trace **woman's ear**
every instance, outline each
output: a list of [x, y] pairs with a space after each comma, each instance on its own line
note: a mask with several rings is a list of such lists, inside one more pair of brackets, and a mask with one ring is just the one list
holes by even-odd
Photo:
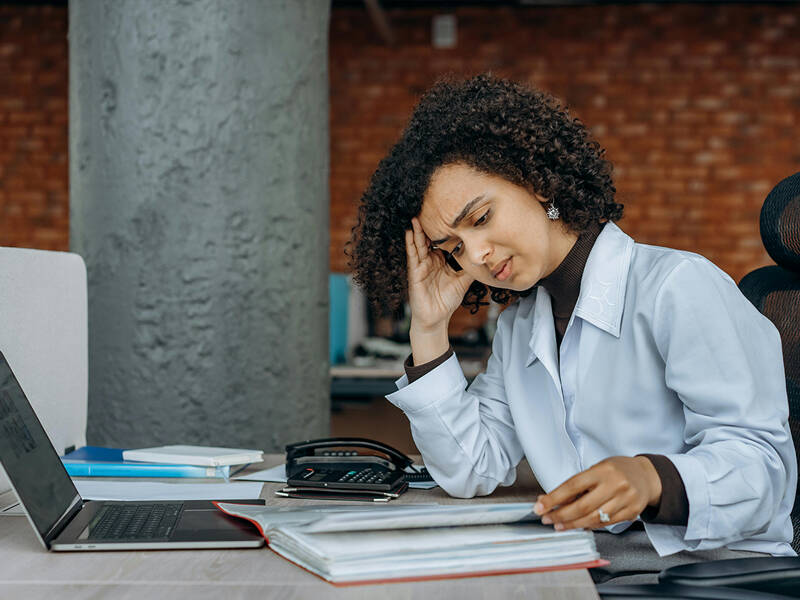
[[529, 189], [528, 191], [533, 198], [542, 206], [542, 210], [546, 210], [547, 206], [550, 201], [546, 198], [535, 192]]

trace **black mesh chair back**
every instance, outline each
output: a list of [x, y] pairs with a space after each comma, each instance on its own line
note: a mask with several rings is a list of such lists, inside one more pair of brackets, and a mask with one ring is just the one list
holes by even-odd
[[[777, 264], [755, 270], [744, 277], [739, 284], [741, 291], [778, 329], [781, 337], [789, 404], [789, 421], [796, 453], [800, 447], [800, 172], [780, 182], [766, 198], [760, 216], [760, 231], [765, 248]], [[681, 565], [668, 568], [659, 574], [659, 584], [643, 586], [597, 585], [602, 600], [636, 598], [640, 600], [676, 598], [696, 600], [716, 599], [733, 600], [800, 597], [800, 557], [779, 556], [720, 560]], [[794, 531], [792, 547], [800, 554], [800, 504], [796, 491], [792, 519]]]
[[[790, 414], [789, 420], [796, 451], [800, 461], [800, 173], [796, 173], [777, 184], [767, 197], [760, 213], [760, 229], [763, 245], [777, 265], [760, 268], [746, 275], [739, 284], [741, 291], [757, 308], [775, 324], [781, 336]], [[800, 496], [796, 495], [792, 516], [794, 531], [793, 548], [800, 554]]]

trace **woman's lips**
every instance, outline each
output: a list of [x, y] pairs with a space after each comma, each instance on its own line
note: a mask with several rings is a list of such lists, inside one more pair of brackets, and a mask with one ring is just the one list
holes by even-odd
[[503, 281], [509, 278], [511, 274], [511, 257], [504, 262], [502, 267], [499, 272], [495, 275], [496, 280]]

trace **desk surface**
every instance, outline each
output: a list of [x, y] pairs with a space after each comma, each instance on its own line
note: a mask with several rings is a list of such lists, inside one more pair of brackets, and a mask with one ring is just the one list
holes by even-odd
[[[382, 600], [427, 598], [468, 600], [472, 598], [533, 599], [598, 599], [597, 593], [586, 570], [577, 570], [420, 582], [336, 588], [265, 549], [242, 550], [142, 551], [51, 553], [44, 550], [24, 517], [3, 515], [0, 519], [0, 598], [48, 599], [55, 597], [65, 600], [90, 598], [94, 599], [137, 600], [151, 598], [206, 600], [270, 599], [357, 599], [378, 598]], [[435, 502], [450, 504], [480, 501], [487, 502], [529, 501], [535, 492], [533, 480], [527, 468], [520, 470], [520, 481], [511, 488], [503, 488], [491, 496], [475, 500], [451, 499], [441, 490], [411, 490], [400, 498], [405, 502]], [[281, 485], [266, 483], [261, 495], [271, 504], [297, 504], [304, 501], [278, 498], [273, 493]], [[263, 464], [254, 466], [253, 470], [279, 464], [284, 457], [270, 454]]]

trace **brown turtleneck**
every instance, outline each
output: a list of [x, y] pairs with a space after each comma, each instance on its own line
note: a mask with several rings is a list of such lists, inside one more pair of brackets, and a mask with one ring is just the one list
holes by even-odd
[[[537, 283], [546, 289], [550, 296], [554, 321], [556, 341], [559, 348], [579, 295], [582, 275], [591, 250], [602, 229], [603, 224], [594, 224], [581, 234], [565, 258], [552, 273]], [[685, 526], [688, 522], [689, 510], [688, 499], [683, 481], [673, 463], [663, 455], [643, 454], [653, 465], [661, 481], [662, 487], [661, 499], [658, 505], [646, 508], [641, 514], [642, 521], [653, 523]], [[413, 365], [411, 355], [406, 359], [404, 367], [409, 384], [440, 365], [454, 354], [452, 345], [442, 356], [421, 365]]]
[[538, 282], [550, 295], [554, 321], [556, 341], [559, 348], [579, 295], [583, 271], [591, 250], [603, 226], [595, 223], [591, 225], [586, 231], [582, 232], [564, 259], [552, 273]]

